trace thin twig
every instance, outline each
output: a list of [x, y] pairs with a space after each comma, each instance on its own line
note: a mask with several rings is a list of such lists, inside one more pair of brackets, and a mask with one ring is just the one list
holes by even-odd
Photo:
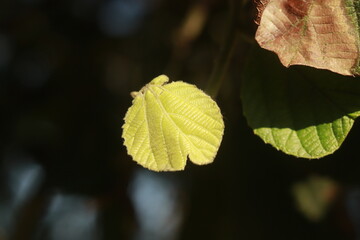
[[233, 54], [238, 38], [238, 17], [237, 15], [240, 9], [241, 1], [237, 0], [230, 0], [229, 2], [230, 11], [230, 15], [228, 28], [225, 36], [224, 43], [221, 48], [220, 52], [219, 57], [209, 79], [206, 91], [214, 100], [217, 96], [224, 80], [225, 79], [229, 64]]

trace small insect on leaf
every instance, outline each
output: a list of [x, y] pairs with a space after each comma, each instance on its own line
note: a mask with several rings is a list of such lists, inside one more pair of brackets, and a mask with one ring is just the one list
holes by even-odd
[[213, 162], [219, 148], [222, 138], [224, 130], [224, 123], [220, 110], [215, 101], [195, 86], [181, 81], [172, 82], [167, 84], [169, 80], [167, 76], [161, 75], [154, 79], [146, 85], [138, 92], [132, 92], [131, 94], [134, 98], [131, 106], [126, 113], [122, 136], [128, 153], [136, 162], [144, 167], [154, 171], [176, 171], [185, 169], [187, 157], [195, 164], [203, 165]]

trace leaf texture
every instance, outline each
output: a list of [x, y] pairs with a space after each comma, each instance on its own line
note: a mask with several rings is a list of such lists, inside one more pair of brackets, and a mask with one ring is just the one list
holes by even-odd
[[[288, 154], [304, 158], [319, 158], [331, 154], [340, 147], [354, 124], [355, 118], [360, 115], [360, 84], [357, 80], [314, 69], [303, 69], [299, 67], [290, 69], [283, 69], [273, 58], [271, 54], [262, 52], [260, 56], [255, 54], [252, 62], [246, 69], [241, 94], [244, 113], [250, 126], [254, 129], [254, 133], [260, 137], [263, 141]], [[258, 69], [265, 61], [269, 65], [260, 71]]]
[[224, 128], [224, 124], [220, 110], [216, 103], [207, 95], [193, 85], [178, 81], [167, 84], [168, 80], [168, 76], [162, 75], [153, 80], [139, 91], [132, 94], [134, 97], [133, 104], [128, 110], [124, 119], [123, 132], [122, 136], [129, 155], [139, 164], [153, 171], [173, 171], [182, 170], [185, 168], [187, 157], [194, 163], [201, 165], [213, 162], [216, 155], [222, 139]]
[[260, 11], [261, 20], [256, 35], [256, 39], [261, 47], [277, 53], [283, 65], [287, 67], [291, 65], [305, 65], [328, 70], [345, 75], [350, 75], [359, 74], [359, 30], [358, 17], [360, 5], [360, 1], [356, 0], [269, 0], [263, 11]]

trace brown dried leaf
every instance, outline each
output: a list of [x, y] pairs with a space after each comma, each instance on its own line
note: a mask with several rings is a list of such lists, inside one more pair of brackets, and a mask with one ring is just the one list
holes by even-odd
[[261, 16], [260, 24], [256, 33], [256, 39], [261, 47], [277, 53], [283, 65], [287, 67], [291, 65], [306, 65], [322, 69], [327, 69], [340, 74], [347, 75], [359, 74], [358, 66], [359, 48], [359, 37], [356, 12], [353, 0], [269, 0]]
[[259, 25], [260, 24], [260, 20], [263, 12], [266, 6], [269, 1], [270, 0], [254, 0], [256, 5], [257, 12], [257, 16], [255, 22], [255, 23]]

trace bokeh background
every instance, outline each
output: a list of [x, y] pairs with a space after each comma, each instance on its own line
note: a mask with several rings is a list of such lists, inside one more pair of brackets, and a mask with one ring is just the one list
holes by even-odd
[[154, 173], [140, 167], [127, 156], [121, 135], [121, 128], [126, 111], [131, 104], [130, 92], [138, 90], [153, 78], [164, 73], [174, 80], [183, 80], [204, 89], [220, 53], [229, 20], [229, 5], [227, 1], [219, 0], [0, 0], [0, 239], [73, 240], [131, 239], [138, 240], [213, 239], [244, 239], [248, 240], [279, 239], [360, 239], [360, 164], [358, 150], [360, 127], [356, 124], [341, 149], [331, 156], [311, 161], [287, 156], [265, 144], [253, 134], [242, 114], [240, 94], [242, 73], [253, 48], [258, 48], [253, 38], [256, 29], [254, 7], [252, 1], [243, 1], [238, 11], [240, 38], [224, 82], [216, 99], [225, 118], [226, 129], [222, 145], [214, 163], [207, 166], [196, 166], [189, 162], [184, 172]]

